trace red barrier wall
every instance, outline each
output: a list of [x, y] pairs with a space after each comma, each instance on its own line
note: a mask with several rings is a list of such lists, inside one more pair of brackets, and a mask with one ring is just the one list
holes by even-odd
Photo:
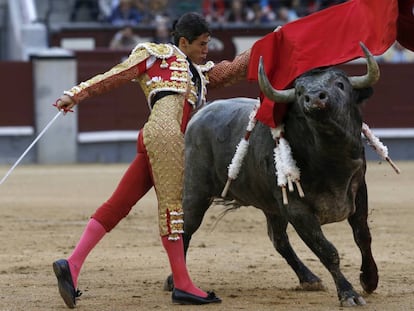
[[[364, 109], [365, 121], [373, 128], [414, 128], [414, 101], [411, 93], [414, 79], [414, 63], [407, 64], [380, 64], [381, 74], [380, 80], [374, 88], [374, 95], [368, 102]], [[79, 132], [110, 130], [135, 130], [141, 128], [148, 116], [149, 112], [146, 101], [139, 86], [132, 82], [104, 95], [86, 101], [79, 105]], [[32, 69], [31, 63], [21, 62], [0, 62], [0, 81], [2, 101], [0, 115], [0, 126], [34, 126], [34, 119]], [[78, 81], [83, 81], [94, 75], [105, 71], [128, 55], [128, 51], [115, 52], [106, 50], [76, 52], [78, 63]], [[221, 89], [208, 91], [208, 100], [240, 96], [257, 97], [258, 93], [257, 83], [244, 82], [235, 86]], [[363, 74], [366, 66], [357, 64], [341, 66], [349, 74]]]
[[32, 64], [27, 62], [0, 62], [0, 94], [1, 98], [0, 121], [0, 126], [34, 126], [33, 84], [32, 81]]

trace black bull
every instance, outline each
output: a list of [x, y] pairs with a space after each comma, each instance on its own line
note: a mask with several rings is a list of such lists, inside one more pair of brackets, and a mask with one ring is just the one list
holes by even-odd
[[[251, 134], [249, 147], [238, 176], [231, 184], [227, 199], [235, 199], [240, 205], [256, 207], [263, 211], [267, 221], [268, 235], [275, 248], [285, 259], [295, 272], [303, 289], [322, 289], [321, 281], [297, 256], [290, 243], [286, 231], [288, 223], [292, 224], [300, 237], [317, 256], [333, 277], [341, 305], [350, 306], [366, 303], [342, 273], [337, 249], [326, 239], [321, 229], [321, 225], [347, 219], [353, 231], [354, 239], [361, 252], [362, 258], [360, 281], [363, 289], [369, 294], [376, 289], [378, 281], [377, 267], [371, 252], [371, 234], [367, 223], [368, 211], [367, 188], [365, 179], [366, 163], [361, 133], [362, 120], [360, 104], [372, 94], [371, 86], [378, 78], [378, 66], [363, 45], [368, 61], [368, 73], [362, 77], [347, 77], [340, 69], [330, 68], [314, 70], [303, 75], [296, 80], [294, 89], [282, 92], [273, 90], [260, 67], [259, 83], [264, 93], [276, 101], [286, 101], [291, 103], [284, 124], [284, 136], [290, 144], [293, 156], [301, 173], [301, 184], [305, 195], [302, 199], [295, 191], [288, 194], [288, 204], [283, 204], [281, 189], [277, 184], [273, 150], [276, 145], [268, 127], [258, 122]], [[197, 113], [191, 121], [186, 132], [185, 165], [185, 176], [183, 197], [185, 245], [187, 251], [192, 234], [199, 228], [205, 213], [214, 198], [219, 197], [227, 180], [227, 171], [237, 145], [245, 134], [250, 114], [256, 102], [252, 99], [235, 98], [227, 100], [219, 100], [208, 105]]]

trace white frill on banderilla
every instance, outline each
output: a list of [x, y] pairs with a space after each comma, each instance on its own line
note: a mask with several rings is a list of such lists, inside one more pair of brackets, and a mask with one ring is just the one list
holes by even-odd
[[[299, 193], [300, 197], [304, 197], [304, 193], [300, 184], [300, 171], [296, 165], [296, 163], [292, 157], [290, 147], [286, 139], [283, 138], [283, 126], [276, 128], [270, 130], [275, 141], [276, 146], [274, 150], [275, 164], [278, 186], [282, 187], [283, 201], [284, 204], [288, 204], [286, 189], [286, 184], [290, 192], [294, 191], [293, 187], [293, 183], [295, 183]], [[256, 118], [256, 114], [259, 107], [258, 103], [254, 108], [249, 117], [249, 121], [245, 135], [237, 145], [235, 154], [228, 168], [228, 178], [221, 195], [223, 198], [226, 197], [228, 191], [232, 180], [234, 180], [238, 177], [244, 158], [248, 151], [250, 134], [257, 122]]]
[[300, 171], [296, 164], [296, 162], [292, 156], [291, 149], [287, 140], [283, 136], [283, 125], [276, 128], [271, 128], [271, 133], [276, 145], [274, 149], [274, 158], [277, 178], [277, 182], [278, 186], [282, 188], [282, 194], [283, 202], [286, 206], [288, 204], [288, 200], [287, 196], [286, 187], [287, 185], [290, 192], [294, 191], [293, 183], [295, 183], [300, 197], [304, 197], [304, 193], [300, 183]]
[[254, 106], [252, 111], [249, 116], [249, 121], [246, 130], [245, 136], [241, 140], [237, 146], [235, 154], [228, 168], [228, 178], [225, 186], [223, 190], [221, 195], [223, 198], [226, 197], [229, 188], [232, 180], [237, 178], [245, 156], [247, 154], [249, 143], [250, 134], [255, 126], [257, 122], [256, 118], [256, 114], [260, 105], [259, 103]]
[[[288, 200], [286, 186], [292, 193], [294, 190], [293, 184], [295, 184], [300, 197], [304, 197], [304, 192], [300, 183], [300, 171], [292, 155], [290, 146], [288, 142], [283, 136], [284, 125], [278, 127], [269, 129], [275, 142], [274, 155], [274, 160], [278, 186], [282, 189], [283, 204], [288, 205]], [[228, 168], [228, 178], [225, 186], [222, 192], [221, 196], [225, 198], [229, 189], [231, 182], [237, 178], [248, 150], [250, 135], [257, 122], [256, 114], [260, 104], [256, 104], [249, 117], [249, 121], [245, 135], [237, 145], [235, 154]], [[399, 174], [400, 170], [393, 162], [388, 155], [388, 148], [382, 144], [380, 140], [373, 134], [367, 124], [363, 123], [362, 131], [368, 142], [382, 159], [390, 163], [395, 172]]]
[[366, 123], [362, 123], [362, 132], [366, 138], [368, 142], [368, 143], [374, 150], [382, 160], [386, 160], [391, 166], [398, 175], [401, 171], [400, 170], [391, 159], [389, 156], [388, 152], [388, 148], [380, 141], [378, 137], [377, 138]]

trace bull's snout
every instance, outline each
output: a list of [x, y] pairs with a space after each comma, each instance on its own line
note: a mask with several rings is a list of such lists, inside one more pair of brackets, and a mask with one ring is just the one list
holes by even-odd
[[317, 92], [304, 94], [304, 102], [305, 106], [309, 109], [322, 109], [320, 110], [327, 108], [329, 99], [328, 93], [324, 91], [321, 91]]

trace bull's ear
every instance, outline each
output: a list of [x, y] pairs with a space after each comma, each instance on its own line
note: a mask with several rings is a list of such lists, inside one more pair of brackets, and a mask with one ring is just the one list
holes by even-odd
[[366, 88], [355, 90], [357, 95], [356, 94], [357, 98], [356, 101], [359, 105], [360, 104], [369, 98], [373, 95], [373, 88], [371, 87], [367, 87], [369, 88]]

